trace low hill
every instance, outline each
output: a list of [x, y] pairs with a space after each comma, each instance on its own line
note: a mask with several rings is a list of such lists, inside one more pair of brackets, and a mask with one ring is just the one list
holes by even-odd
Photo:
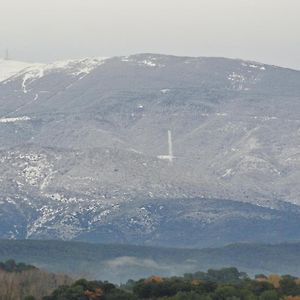
[[119, 283], [131, 278], [135, 279], [155, 274], [165, 276], [179, 275], [186, 273], [206, 270], [210, 268], [217, 268], [235, 266], [251, 275], [262, 273], [268, 274], [272, 273], [300, 275], [300, 243], [288, 243], [275, 245], [251, 244], [235, 244], [220, 248], [200, 249], [185, 249], [163, 248], [123, 245], [105, 245], [74, 242], [50, 241], [38, 241], [28, 240], [22, 241], [0, 240], [0, 260], [11, 258], [29, 263], [52, 272], [68, 272], [80, 277], [107, 280]]

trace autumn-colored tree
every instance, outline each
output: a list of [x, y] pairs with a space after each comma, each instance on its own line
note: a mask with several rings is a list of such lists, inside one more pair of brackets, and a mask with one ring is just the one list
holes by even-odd
[[86, 296], [91, 300], [95, 300], [100, 299], [103, 295], [104, 294], [102, 289], [98, 287], [99, 288], [95, 288], [95, 290], [87, 290], [84, 292], [85, 296]]
[[151, 282], [160, 283], [164, 282], [163, 278], [159, 276], [155, 275], [154, 275], [150, 277], [145, 280], [145, 282]]
[[194, 286], [198, 286], [205, 283], [203, 280], [195, 279], [194, 278], [191, 282], [192, 285]]
[[255, 276], [255, 280], [259, 282], [268, 282], [272, 284], [275, 288], [279, 288], [280, 286], [280, 280], [282, 279], [280, 275], [276, 274], [271, 274], [268, 276], [262, 275], [264, 274], [260, 274]]
[[297, 285], [300, 285], [300, 278], [296, 278], [295, 281]]
[[280, 286], [280, 284], [281, 276], [280, 276], [277, 274], [270, 274], [268, 277], [268, 282], [270, 282], [275, 288], [279, 288]]
[[300, 296], [286, 296], [281, 299], [283, 300], [300, 300]]

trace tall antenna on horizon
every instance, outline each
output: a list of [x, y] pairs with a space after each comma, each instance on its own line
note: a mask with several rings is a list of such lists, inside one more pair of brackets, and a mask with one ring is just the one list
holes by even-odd
[[169, 154], [170, 162], [172, 162], [174, 157], [173, 156], [173, 148], [172, 139], [172, 135], [170, 130], [168, 130], [168, 146]]
[[4, 61], [5, 60], [9, 60], [9, 52], [7, 48], [5, 51]]
[[173, 159], [175, 158], [173, 154], [173, 150], [172, 135], [171, 130], [168, 130], [168, 155], [159, 155], [158, 158], [164, 160], [168, 160], [170, 165], [174, 164], [173, 163]]

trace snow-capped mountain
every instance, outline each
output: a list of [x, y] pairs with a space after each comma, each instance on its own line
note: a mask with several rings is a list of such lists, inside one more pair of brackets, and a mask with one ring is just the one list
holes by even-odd
[[[244, 239], [234, 228], [239, 226], [248, 230], [245, 240], [265, 239], [274, 241], [300, 238], [295, 229], [300, 222], [299, 206], [300, 128], [300, 72], [253, 62], [220, 58], [197, 58], [147, 54], [140, 54], [127, 57], [84, 59], [42, 65], [38, 64], [27, 67], [0, 83], [0, 215], [0, 236], [14, 238], [55, 238], [144, 243], [179, 246], [184, 242], [177, 237], [185, 236], [184, 244], [203, 246], [238, 241]], [[168, 131], [170, 131], [173, 146], [172, 161], [168, 148]], [[200, 232], [195, 235], [185, 234], [190, 229]], [[258, 224], [266, 228], [257, 235]], [[215, 230], [222, 233], [213, 236]]]

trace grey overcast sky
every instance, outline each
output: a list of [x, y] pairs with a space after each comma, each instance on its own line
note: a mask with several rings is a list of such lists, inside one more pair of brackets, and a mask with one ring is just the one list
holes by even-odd
[[18, 60], [43, 62], [71, 58], [78, 58], [90, 56], [105, 56], [126, 55], [135, 53], [148, 52], [194, 56], [218, 56], [249, 59], [277, 65], [300, 69], [300, 0], [0, 0], [0, 51], [4, 52], [7, 47], [12, 58]]

